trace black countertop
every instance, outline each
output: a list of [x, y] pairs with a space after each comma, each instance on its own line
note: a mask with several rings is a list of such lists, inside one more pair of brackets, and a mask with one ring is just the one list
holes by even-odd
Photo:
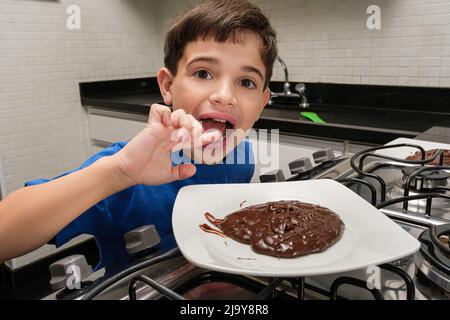
[[163, 104], [163, 99], [159, 93], [139, 92], [128, 92], [126, 93], [112, 94], [97, 96], [89, 97], [85, 97], [81, 99], [82, 104], [85, 105], [101, 107], [112, 109], [119, 111], [129, 112], [141, 114], [148, 114], [149, 108], [152, 104], [156, 103]]
[[301, 120], [300, 112], [309, 110], [298, 110], [275, 108], [265, 108], [259, 120], [255, 123], [255, 127], [269, 129], [279, 128], [281, 132], [293, 134], [324, 138], [334, 140], [344, 140], [367, 144], [384, 144], [399, 137], [412, 138], [433, 127], [442, 123], [443, 118], [450, 119], [449, 115], [414, 112], [407, 113], [400, 110], [389, 110], [370, 108], [360, 108], [340, 106], [324, 106], [312, 105], [311, 111], [314, 111], [319, 117], [327, 123], [319, 124], [309, 121]]
[[273, 107], [266, 108], [262, 115], [263, 118], [279, 118], [293, 120], [302, 120], [299, 112], [306, 111], [313, 111], [322, 119], [327, 123], [331, 125], [342, 125], [363, 128], [370, 128], [381, 131], [387, 130], [400, 131], [404, 131], [410, 133], [419, 133], [430, 128], [430, 126], [441, 121], [442, 115], [433, 113], [415, 112], [407, 112], [400, 110], [389, 110], [363, 107], [363, 108], [343, 106], [321, 105], [312, 104], [310, 108], [302, 109], [289, 109]]
[[[382, 108], [362, 106], [337, 105], [312, 102], [309, 109], [301, 109], [294, 105], [281, 104], [274, 106], [266, 106], [254, 127], [258, 129], [279, 129], [281, 133], [336, 140], [345, 140], [367, 144], [384, 144], [399, 137], [418, 138], [425, 132], [429, 132], [428, 139], [432, 139], [433, 133], [440, 142], [449, 142], [450, 126], [450, 114], [441, 110], [424, 111], [415, 109], [409, 110], [394, 108]], [[80, 84], [81, 104], [113, 110], [138, 114], [147, 115], [150, 107], [154, 103], [159, 103], [163, 101], [154, 78], [143, 78], [145, 79], [121, 80], [93, 83], [93, 85]], [[312, 122], [301, 117], [300, 111], [311, 111], [317, 113], [325, 122], [324, 124]], [[138, 88], [134, 85], [129, 81], [136, 81]], [[432, 129], [435, 127], [444, 129]]]
[[416, 139], [421, 140], [436, 142], [445, 143], [450, 144], [450, 120], [444, 120], [440, 122], [439, 123], [439, 124], [429, 129], [415, 137]]

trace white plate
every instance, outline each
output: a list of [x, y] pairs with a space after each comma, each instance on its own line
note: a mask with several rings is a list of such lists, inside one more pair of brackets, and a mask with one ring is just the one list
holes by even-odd
[[[175, 238], [180, 249], [185, 258], [194, 264], [207, 269], [230, 273], [260, 276], [272, 276], [293, 277], [337, 273], [389, 262], [411, 254], [418, 250], [419, 242], [395, 223], [352, 191], [334, 180], [319, 180], [257, 184], [235, 184], [193, 185], [182, 188], [179, 192], [175, 202], [172, 219]], [[204, 216], [204, 212], [209, 212], [219, 219], [240, 209], [240, 204], [245, 201], [244, 207], [276, 200], [298, 200], [327, 207], [337, 213], [345, 223], [344, 234], [338, 242], [323, 252], [295, 258], [279, 258], [258, 254], [252, 251], [251, 247], [233, 240], [202, 231], [198, 226], [208, 222]]]
[[[426, 150], [435, 149], [450, 149], [450, 144], [439, 143], [427, 141], [413, 139], [403, 138], [398, 138], [386, 144], [387, 145], [403, 144], [404, 143], [418, 145], [422, 147]], [[409, 147], [397, 147], [395, 148], [377, 150], [376, 153], [379, 154], [402, 159], [405, 159], [407, 156], [412, 155], [420, 149]]]

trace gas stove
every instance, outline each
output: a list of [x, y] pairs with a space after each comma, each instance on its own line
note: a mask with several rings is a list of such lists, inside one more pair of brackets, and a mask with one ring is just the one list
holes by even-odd
[[[450, 249], [449, 245], [450, 225], [450, 166], [444, 166], [444, 160], [445, 149], [450, 149], [450, 144], [441, 150], [437, 149], [430, 158], [425, 159], [425, 149], [413, 142], [403, 143], [367, 149], [354, 155], [348, 160], [326, 172], [315, 177], [320, 179], [327, 178], [332, 178], [343, 183], [348, 187], [395, 221], [421, 242], [421, 249], [416, 254], [391, 263], [390, 267], [400, 269], [406, 272], [411, 279], [410, 288], [414, 284], [415, 298], [420, 299], [450, 299]], [[392, 277], [392, 272], [379, 276], [383, 279], [385, 295], [395, 299], [407, 297], [408, 280], [402, 283]], [[417, 149], [423, 154], [420, 160], [407, 160], [386, 155], [389, 150], [406, 147]], [[438, 165], [427, 165], [439, 158]]]
[[[289, 163], [290, 177], [280, 169], [261, 174], [260, 179], [261, 183], [315, 179], [333, 179], [345, 185], [392, 219], [421, 242], [421, 248], [417, 253], [392, 262], [366, 269], [324, 276], [289, 279], [252, 277], [222, 273], [199, 268], [185, 260], [178, 249], [163, 253], [152, 251], [146, 258], [141, 255], [134, 265], [112, 276], [105, 277], [101, 271], [82, 277], [82, 288], [66, 288], [53, 293], [48, 299], [227, 299], [387, 299], [391, 300], [416, 299], [450, 299], [450, 249], [449, 245], [450, 225], [450, 167], [444, 165], [444, 150], [437, 149], [430, 159], [425, 159], [425, 149], [413, 142], [370, 148], [352, 155], [343, 155], [336, 157], [334, 150], [326, 149], [313, 152], [311, 157], [300, 158]], [[389, 151], [406, 147], [415, 148], [424, 155], [419, 160], [407, 160], [389, 155]], [[427, 165], [438, 158], [438, 165]]]

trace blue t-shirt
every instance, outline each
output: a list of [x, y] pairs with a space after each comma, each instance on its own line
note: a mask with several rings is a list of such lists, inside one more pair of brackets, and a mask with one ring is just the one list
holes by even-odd
[[[252, 150], [249, 141], [244, 141], [223, 160], [224, 164], [208, 165], [196, 164], [197, 172], [192, 178], [155, 186], [137, 185], [126, 189], [110, 196], [96, 204], [65, 227], [53, 239], [54, 244], [58, 247], [80, 234], [89, 234], [94, 236], [100, 253], [100, 262], [97, 269], [105, 266], [108, 269], [115, 269], [124, 267], [131, 261], [131, 257], [127, 254], [123, 237], [125, 233], [140, 226], [154, 224], [157, 229], [161, 238], [160, 248], [164, 251], [174, 248], [176, 244], [172, 230], [172, 213], [174, 202], [178, 192], [183, 186], [197, 184], [244, 183], [250, 182], [254, 170]], [[86, 167], [102, 157], [112, 155], [119, 151], [125, 146], [127, 142], [119, 142], [111, 145], [107, 148], [89, 158], [80, 167], [53, 178], [55, 179]], [[49, 179], [36, 179], [25, 183], [25, 186], [40, 184], [50, 181]], [[180, 154], [172, 154], [172, 160], [179, 164]], [[191, 161], [186, 156], [183, 161]], [[193, 201], [201, 201], [201, 199], [193, 199]]]

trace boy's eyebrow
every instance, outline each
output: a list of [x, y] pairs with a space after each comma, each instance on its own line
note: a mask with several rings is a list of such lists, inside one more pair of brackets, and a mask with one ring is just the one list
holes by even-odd
[[[188, 63], [186, 67], [187, 68], [192, 64], [198, 62], [205, 62], [215, 64], [219, 64], [219, 60], [213, 57], [200, 56], [195, 58]], [[243, 66], [242, 65], [241, 70], [248, 72], [251, 72], [256, 73], [264, 82], [264, 77], [262, 72], [258, 69], [252, 66]]]
[[257, 74], [261, 79], [263, 81], [264, 81], [264, 77], [261, 71], [258, 69], [254, 67], [250, 66], [245, 66], [241, 67], [241, 70], [248, 72], [252, 72]]
[[188, 63], [186, 67], [187, 68], [192, 64], [198, 62], [205, 62], [215, 64], [219, 64], [219, 60], [215, 58], [211, 57], [200, 56], [195, 58]]

